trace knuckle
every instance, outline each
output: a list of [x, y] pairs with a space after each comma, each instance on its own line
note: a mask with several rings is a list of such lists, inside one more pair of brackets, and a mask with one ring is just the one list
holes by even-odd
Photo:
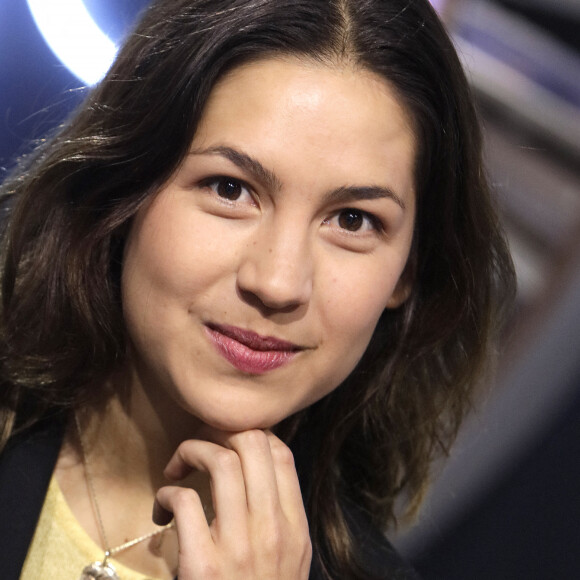
[[236, 434], [235, 438], [239, 444], [245, 447], [255, 449], [265, 449], [268, 445], [267, 437], [263, 431], [258, 429], [253, 429]]
[[183, 463], [189, 463], [189, 458], [195, 451], [195, 441], [189, 440], [185, 440], [178, 445], [176, 452], [176, 454]]
[[246, 570], [251, 568], [252, 562], [252, 551], [250, 545], [244, 542], [238, 542], [234, 548], [232, 556], [236, 565], [238, 569], [242, 570]]
[[303, 538], [302, 545], [302, 552], [305, 558], [311, 559], [313, 551], [311, 537], [308, 535]]
[[182, 441], [178, 446], [178, 450], [183, 456], [183, 454], [187, 454], [195, 443], [195, 441], [190, 439], [189, 439]]
[[270, 442], [272, 456], [275, 462], [282, 464], [289, 465], [294, 465], [294, 457], [292, 452], [289, 447], [279, 440], [274, 440]]
[[312, 546], [310, 539], [309, 539], [306, 546], [302, 553], [301, 564], [301, 568], [303, 572], [306, 579], [308, 576], [311, 565], [313, 555], [313, 551]]
[[291, 530], [288, 535], [292, 540], [292, 544], [295, 550], [307, 556], [312, 554], [312, 543], [308, 527], [307, 525], [298, 525]]
[[263, 550], [264, 548], [265, 553], [272, 555], [279, 554], [283, 551], [285, 534], [284, 536], [281, 529], [277, 526], [271, 526], [267, 531], [262, 540]]
[[[205, 580], [219, 580], [221, 577], [221, 571], [219, 566], [215, 562], [206, 560], [198, 562], [197, 567], [199, 571], [201, 577]], [[184, 577], [190, 577], [185, 574], [184, 573]], [[178, 571], [181, 573], [181, 570]]]
[[173, 504], [177, 507], [193, 503], [200, 503], [200, 498], [198, 494], [195, 490], [190, 488], [179, 487], [174, 490]]
[[214, 457], [214, 460], [216, 468], [224, 471], [231, 472], [240, 469], [240, 461], [239, 457], [236, 452], [226, 448], [222, 448], [217, 450]]

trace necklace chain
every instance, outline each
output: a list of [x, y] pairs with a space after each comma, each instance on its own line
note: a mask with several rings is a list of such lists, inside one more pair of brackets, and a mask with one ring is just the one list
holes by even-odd
[[162, 533], [168, 529], [174, 527], [175, 523], [174, 521], [154, 531], [126, 542], [113, 548], [110, 547], [106, 534], [100, 509], [97, 499], [94, 482], [89, 464], [87, 450], [85, 446], [77, 413], [74, 416], [81, 452], [84, 471], [91, 501], [98, 526], [102, 544], [104, 546], [105, 554], [102, 564], [105, 565], [109, 557], [119, 553], [137, 544]]

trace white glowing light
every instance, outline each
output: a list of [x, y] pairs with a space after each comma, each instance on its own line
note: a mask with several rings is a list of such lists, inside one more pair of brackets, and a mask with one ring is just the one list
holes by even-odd
[[443, 9], [445, 2], [445, 0], [431, 0], [431, 3], [434, 8], [439, 12], [441, 12]]
[[115, 44], [99, 27], [89, 13], [82, 0], [27, 0], [30, 11], [37, 26], [50, 48], [64, 65], [76, 76], [88, 85], [94, 84], [102, 78], [114, 60], [117, 50]]

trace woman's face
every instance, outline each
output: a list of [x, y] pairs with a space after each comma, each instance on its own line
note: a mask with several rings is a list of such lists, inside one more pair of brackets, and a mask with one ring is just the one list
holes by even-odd
[[383, 309], [398, 307], [410, 290], [400, 281], [410, 250], [415, 213], [414, 168], [416, 144], [409, 117], [386, 82], [370, 72], [348, 68], [334, 68], [296, 59], [269, 59], [243, 66], [224, 77], [212, 92], [187, 159], [159, 193], [137, 215], [126, 246], [122, 290], [132, 363], [139, 379], [160, 389], [164, 397], [212, 426], [227, 430], [269, 427], [327, 394], [343, 381], [363, 355]]

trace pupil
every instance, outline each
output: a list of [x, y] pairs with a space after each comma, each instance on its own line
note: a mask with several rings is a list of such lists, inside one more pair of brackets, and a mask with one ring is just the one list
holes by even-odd
[[231, 180], [224, 180], [219, 184], [218, 191], [220, 196], [230, 200], [235, 200], [240, 196], [241, 192], [241, 188], [240, 184], [235, 181]]
[[347, 230], [354, 231], [358, 230], [362, 226], [363, 218], [361, 213], [355, 210], [345, 210], [340, 214], [339, 219], [339, 224], [342, 228]]

